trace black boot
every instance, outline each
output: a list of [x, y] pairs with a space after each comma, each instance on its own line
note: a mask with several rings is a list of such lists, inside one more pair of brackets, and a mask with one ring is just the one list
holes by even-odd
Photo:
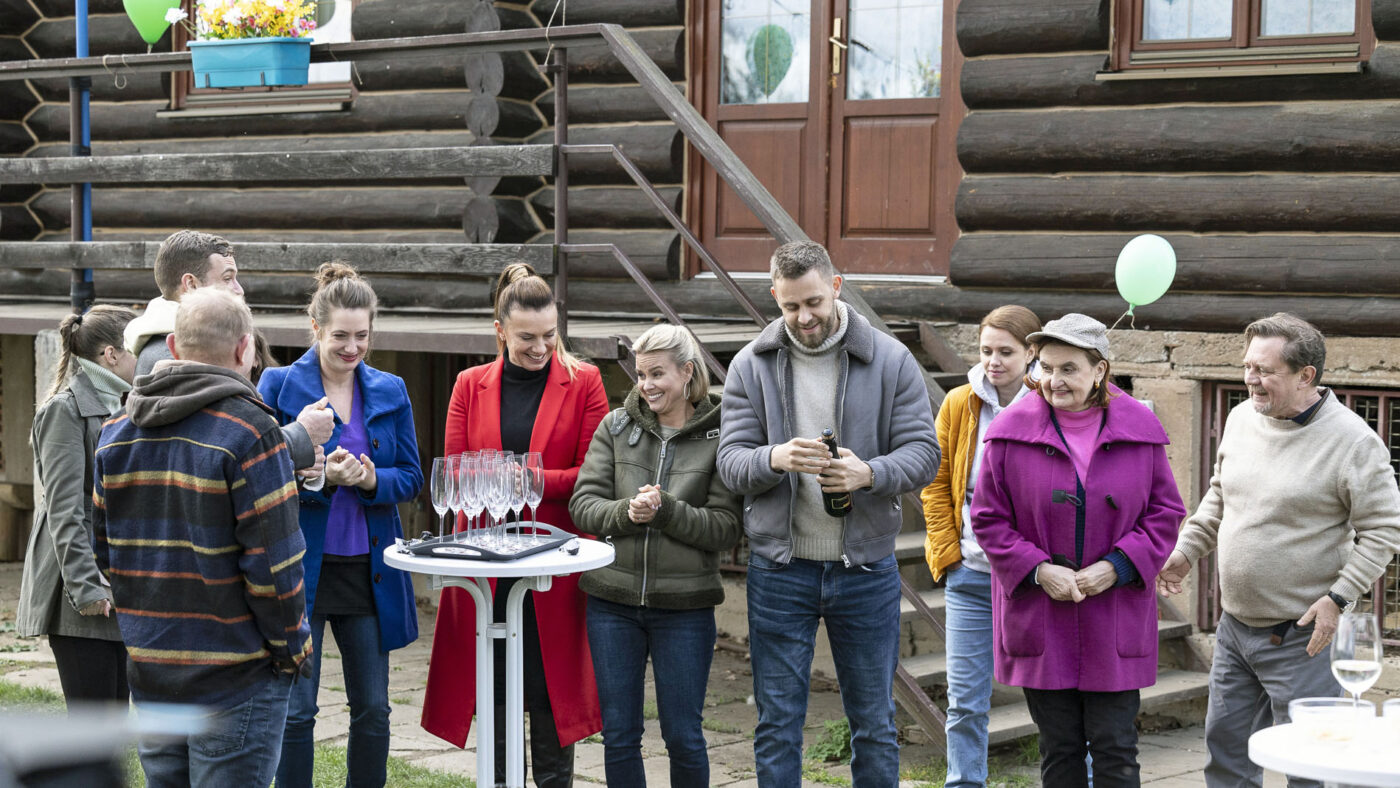
[[530, 712], [530, 750], [533, 779], [537, 788], [570, 788], [573, 783], [574, 759], [574, 745], [560, 747], [557, 731], [551, 709], [547, 707]]

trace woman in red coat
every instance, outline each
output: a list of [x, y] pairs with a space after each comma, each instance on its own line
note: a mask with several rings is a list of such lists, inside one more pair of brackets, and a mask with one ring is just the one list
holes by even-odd
[[[525, 263], [507, 266], [498, 283], [495, 326], [501, 355], [494, 362], [464, 370], [456, 380], [447, 416], [445, 448], [447, 456], [485, 448], [541, 452], [545, 471], [544, 498], [538, 509], [539, 520], [576, 533], [567, 506], [593, 433], [609, 409], [599, 369], [573, 358], [557, 341], [557, 313], [551, 288]], [[527, 594], [524, 611], [524, 696], [530, 716], [530, 753], [535, 784], [540, 788], [572, 784], [573, 743], [601, 730], [601, 716], [585, 625], [585, 600], [575, 575], [555, 578], [550, 591]], [[422, 721], [424, 729], [460, 747], [465, 745], [475, 705], [475, 607], [470, 595], [459, 589], [445, 589], [437, 619]], [[496, 782], [504, 783], [504, 648], [496, 643]], [[495, 621], [503, 620], [510, 579], [495, 583]]]

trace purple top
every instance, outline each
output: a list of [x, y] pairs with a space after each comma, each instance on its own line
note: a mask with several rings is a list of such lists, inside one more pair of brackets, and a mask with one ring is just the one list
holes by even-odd
[[[369, 552], [368, 529], [363, 506], [360, 500], [357, 488], [338, 487], [333, 495], [328, 518], [324, 554], [347, 556], [365, 555]], [[353, 388], [351, 413], [348, 419], [343, 420], [339, 437], [338, 445], [357, 457], [369, 453], [369, 441], [363, 424], [360, 386], [357, 381]]]
[[1089, 465], [1103, 420], [1103, 408], [1091, 407], [1075, 413], [1055, 408], [1055, 414], [1063, 431], [1074, 466], [1082, 483], [1087, 487]]

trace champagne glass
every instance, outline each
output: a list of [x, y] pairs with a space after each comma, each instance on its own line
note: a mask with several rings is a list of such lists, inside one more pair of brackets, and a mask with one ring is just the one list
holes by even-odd
[[525, 455], [526, 482], [526, 502], [531, 510], [532, 544], [538, 544], [538, 535], [537, 508], [542, 499], [544, 487], [544, 471], [541, 452], [530, 452]]
[[463, 453], [458, 477], [463, 496], [464, 510], [468, 516], [467, 537], [468, 542], [472, 537], [476, 518], [481, 511], [481, 502], [478, 481], [480, 465], [479, 455], [475, 452]]
[[453, 513], [451, 533], [455, 534], [458, 529], [460, 514], [465, 507], [461, 478], [461, 455], [453, 455], [449, 458], [449, 476], [451, 480], [451, 494], [448, 504]]
[[505, 513], [509, 510], [510, 492], [510, 471], [512, 462], [503, 455], [499, 455], [491, 474], [487, 504], [493, 519], [496, 524], [495, 532], [495, 541], [499, 544], [503, 541], [502, 537]]
[[1354, 709], [1358, 707], [1359, 695], [1376, 683], [1382, 671], [1382, 647], [1375, 616], [1368, 612], [1347, 612], [1340, 617], [1331, 648], [1331, 667], [1336, 680], [1353, 695]]
[[515, 516], [518, 536], [523, 539], [523, 531], [519, 526], [522, 511], [525, 505], [528, 482], [524, 455], [516, 455], [510, 464], [509, 506]]
[[440, 520], [439, 537], [443, 535], [445, 527], [445, 515], [449, 508], [447, 504], [451, 489], [451, 482], [449, 478], [449, 457], [436, 457], [433, 461], [431, 480], [431, 495], [432, 505]]

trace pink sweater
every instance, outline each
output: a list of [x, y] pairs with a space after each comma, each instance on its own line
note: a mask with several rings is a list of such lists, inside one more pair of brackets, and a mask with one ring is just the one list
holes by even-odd
[[1103, 420], [1104, 409], [1097, 407], [1091, 407], [1083, 411], [1071, 412], [1055, 409], [1055, 415], [1064, 434], [1075, 469], [1082, 483], [1087, 485], [1089, 462], [1093, 452]]

